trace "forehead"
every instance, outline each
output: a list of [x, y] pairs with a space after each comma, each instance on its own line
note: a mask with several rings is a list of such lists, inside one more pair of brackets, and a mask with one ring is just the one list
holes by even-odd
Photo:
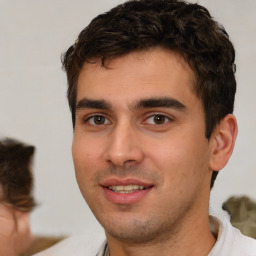
[[181, 56], [175, 52], [161, 48], [154, 48], [150, 50], [134, 52], [108, 61], [104, 67], [100, 65], [100, 61], [93, 63], [95, 64], [87, 63], [83, 66], [78, 79], [77, 100], [78, 101], [85, 97], [95, 99], [103, 99], [107, 98], [110, 100], [117, 101], [117, 98], [124, 102], [127, 101], [139, 100], [140, 98], [165, 97], [170, 97], [179, 99], [192, 97], [196, 97], [193, 91], [195, 81], [195, 77], [193, 72], [189, 66]]

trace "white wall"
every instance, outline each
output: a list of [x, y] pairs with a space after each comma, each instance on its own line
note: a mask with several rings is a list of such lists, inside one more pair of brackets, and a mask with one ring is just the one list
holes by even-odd
[[[37, 233], [56, 234], [74, 234], [93, 230], [97, 232], [100, 228], [87, 206], [84, 202], [76, 184], [71, 156], [72, 128], [70, 115], [66, 98], [66, 81], [65, 74], [61, 69], [60, 54], [72, 44], [81, 30], [86, 26], [93, 17], [123, 1], [113, 0], [76, 0], [72, 1], [42, 0], [35, 1], [31, 0], [0, 0], [0, 136], [8, 136], [20, 139], [37, 147], [34, 166], [35, 182], [35, 195], [40, 205], [33, 213], [31, 219], [33, 231]], [[235, 151], [230, 162], [219, 176], [212, 194], [211, 208], [218, 213], [223, 201], [231, 195], [238, 194], [246, 194], [256, 199], [255, 189], [256, 173], [256, 113], [256, 41], [256, 25], [255, 21], [256, 11], [256, 0], [201, 0], [200, 3], [208, 7], [215, 18], [224, 24], [237, 50], [237, 76], [238, 88], [235, 113], [237, 117], [239, 126], [239, 134]]]

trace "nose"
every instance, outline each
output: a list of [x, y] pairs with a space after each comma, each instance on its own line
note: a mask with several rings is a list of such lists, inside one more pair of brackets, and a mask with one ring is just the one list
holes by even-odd
[[108, 139], [108, 143], [106, 149], [104, 153], [104, 157], [106, 161], [118, 167], [126, 167], [135, 165], [141, 163], [144, 157], [144, 152], [143, 154], [142, 146], [139, 142], [138, 134], [136, 132], [130, 125], [126, 124], [120, 124], [115, 127], [111, 132]]

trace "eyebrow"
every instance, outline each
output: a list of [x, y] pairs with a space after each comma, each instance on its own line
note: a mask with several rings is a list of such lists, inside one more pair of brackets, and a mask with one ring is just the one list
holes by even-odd
[[[136, 104], [132, 104], [134, 109], [153, 108], [161, 108], [159, 107], [171, 108], [182, 111], [185, 111], [187, 108], [184, 104], [177, 100], [169, 97], [166, 97], [162, 98], [152, 98], [142, 99], [137, 102], [134, 103]], [[110, 110], [112, 109], [111, 104], [104, 100], [96, 100], [85, 98], [84, 98], [79, 101], [78, 102], [76, 106], [76, 111], [78, 111], [84, 109], [99, 109]]]
[[182, 111], [185, 111], [187, 108], [184, 104], [173, 98], [165, 97], [163, 98], [153, 98], [143, 99], [136, 103], [135, 106], [136, 109], [147, 108], [155, 108], [162, 107], [171, 108]]
[[98, 109], [104, 109], [109, 110], [111, 109], [111, 105], [104, 100], [96, 100], [85, 98], [84, 98], [79, 101], [78, 102], [76, 106], [76, 111], [83, 109], [91, 108]]

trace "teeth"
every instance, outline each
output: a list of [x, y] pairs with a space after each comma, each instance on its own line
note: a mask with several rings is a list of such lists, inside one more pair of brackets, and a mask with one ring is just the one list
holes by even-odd
[[115, 192], [120, 193], [131, 193], [138, 190], [142, 190], [146, 188], [145, 187], [137, 185], [127, 185], [125, 186], [108, 186], [109, 189]]

